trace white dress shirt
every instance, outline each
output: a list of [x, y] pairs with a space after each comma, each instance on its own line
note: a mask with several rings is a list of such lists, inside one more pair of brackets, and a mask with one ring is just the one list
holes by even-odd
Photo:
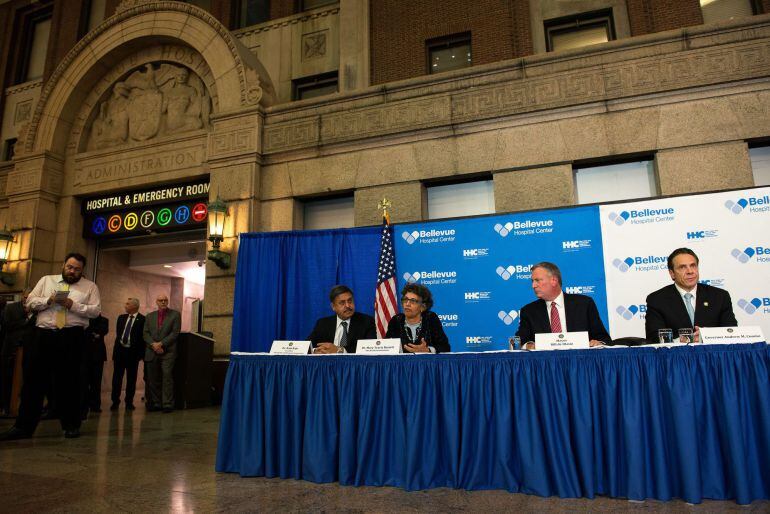
[[565, 310], [564, 305], [564, 296], [562, 290], [556, 298], [551, 301], [546, 301], [547, 317], [550, 324], [551, 314], [551, 304], [555, 302], [560, 320], [562, 332], [567, 332], [567, 326]]
[[[68, 298], [72, 300], [72, 307], [67, 311], [65, 327], [88, 327], [89, 319], [98, 317], [101, 311], [100, 294], [96, 284], [82, 277], [78, 282], [69, 285], [69, 293]], [[47, 303], [51, 295], [62, 289], [65, 282], [62, 275], [48, 275], [41, 278], [31, 292], [27, 300], [29, 308], [37, 312], [37, 327], [47, 329], [57, 329], [56, 318], [56, 311], [66, 308], [54, 303]]]

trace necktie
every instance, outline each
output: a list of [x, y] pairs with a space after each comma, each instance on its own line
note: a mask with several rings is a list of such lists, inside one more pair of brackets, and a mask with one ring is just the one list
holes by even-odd
[[[67, 310], [64, 306], [59, 305], [56, 311], [55, 320], [56, 325], [58, 329], [63, 329], [66, 325], [66, 314]], [[60, 291], [69, 291], [69, 284], [65, 283], [60, 286]]]
[[131, 329], [133, 320], [133, 315], [130, 315], [126, 323], [126, 325], [122, 338], [122, 342], [123, 346], [127, 347], [130, 346], [129, 342]]
[[692, 304], [692, 300], [693, 296], [690, 292], [684, 294], [684, 301], [686, 308], [692, 326], [694, 326], [694, 309]]
[[348, 342], [347, 321], [343, 321], [342, 323], [341, 321], [342, 330], [342, 334], [340, 340], [340, 347], [346, 347]]
[[560, 319], [556, 304], [552, 301], [551, 306], [550, 318], [551, 328], [551, 333], [558, 333], [562, 332], [562, 328]]

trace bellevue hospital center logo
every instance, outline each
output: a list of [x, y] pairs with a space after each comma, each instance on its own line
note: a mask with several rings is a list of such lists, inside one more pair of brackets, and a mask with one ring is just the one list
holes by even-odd
[[640, 256], [628, 257], [622, 260], [616, 257], [612, 262], [613, 266], [623, 273], [628, 272], [633, 266], [638, 271], [654, 271], [668, 268], [667, 267], [667, 256]]
[[752, 258], [756, 256], [756, 261], [761, 262], [770, 263], [770, 247], [757, 246], [753, 247], [747, 247], [742, 250], [735, 248], [731, 251], [731, 256], [743, 264], [748, 263]]
[[745, 312], [750, 315], [761, 309], [762, 312], [766, 313], [770, 313], [770, 298], [766, 297], [764, 298], [755, 298], [748, 300], [742, 298], [738, 300], [737, 305]]
[[532, 265], [510, 265], [506, 267], [500, 266], [496, 267], [496, 274], [506, 281], [514, 276], [518, 279], [531, 279], [531, 271]]
[[502, 310], [498, 312], [498, 318], [506, 325], [511, 325], [518, 316], [518, 312], [515, 310], [511, 310], [507, 312]]
[[762, 197], [757, 197], [741, 198], [736, 201], [728, 200], [724, 203], [724, 206], [733, 213], [737, 215], [741, 213], [748, 207], [749, 212], [755, 213], [764, 212], [770, 212], [770, 196], [766, 195]]
[[633, 209], [625, 210], [618, 213], [613, 211], [608, 214], [609, 220], [618, 226], [622, 226], [627, 222], [634, 224], [640, 224], [655, 223], [673, 221], [675, 216], [675, 209], [669, 206], [668, 208], [654, 209], [647, 208], [639, 210]]
[[415, 230], [411, 232], [407, 231], [402, 232], [402, 238], [410, 245], [419, 242], [422, 244], [445, 243], [453, 242], [455, 240], [456, 230], [452, 228], [439, 230], [434, 229], [428, 230]]
[[630, 321], [637, 314], [641, 313], [640, 316], [643, 320], [646, 309], [646, 304], [633, 304], [628, 306], [620, 305], [616, 307], [616, 313], [620, 315], [624, 320]]

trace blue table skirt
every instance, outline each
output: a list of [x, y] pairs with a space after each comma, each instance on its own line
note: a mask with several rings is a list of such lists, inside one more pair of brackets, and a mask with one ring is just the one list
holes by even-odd
[[680, 498], [697, 504], [704, 499], [734, 499], [741, 504], [770, 497], [770, 348], [765, 344], [640, 348], [545, 352], [376, 357], [352, 356], [271, 357], [266, 355], [232, 356], [225, 387], [216, 465], [217, 471], [353, 485], [395, 486], [410, 490], [444, 487], [470, 489], [500, 489], [543, 496], [592, 497], [598, 494], [642, 500]]

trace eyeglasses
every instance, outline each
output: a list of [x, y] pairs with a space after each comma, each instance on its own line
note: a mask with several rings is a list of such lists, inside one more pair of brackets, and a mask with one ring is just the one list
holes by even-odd
[[404, 304], [415, 305], [419, 305], [423, 303], [422, 300], [411, 298], [406, 297], [402, 297], [401, 301], [403, 305]]

